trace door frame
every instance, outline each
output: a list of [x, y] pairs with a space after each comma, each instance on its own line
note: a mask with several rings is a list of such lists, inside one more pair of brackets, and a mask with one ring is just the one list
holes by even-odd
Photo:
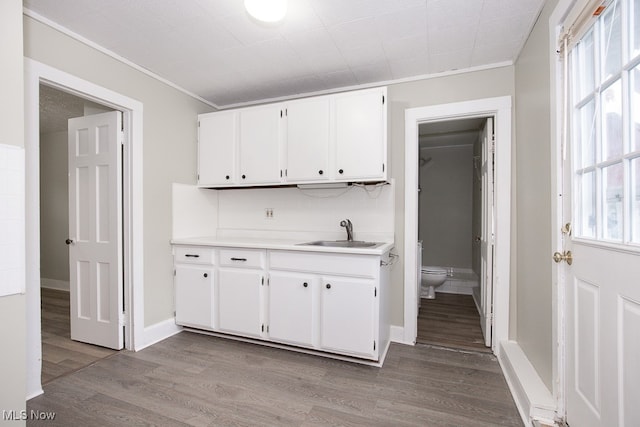
[[494, 117], [495, 147], [495, 166], [494, 185], [495, 191], [494, 214], [495, 232], [494, 247], [493, 292], [492, 352], [497, 355], [499, 351], [499, 343], [509, 339], [509, 309], [511, 245], [511, 178], [512, 104], [511, 95], [477, 100], [405, 109], [405, 162], [404, 247], [404, 319], [403, 342], [415, 345], [417, 334], [417, 277], [418, 205], [418, 153], [419, 145], [418, 128], [421, 123], [470, 118]]
[[40, 144], [39, 131], [39, 86], [44, 84], [123, 112], [124, 131], [123, 176], [122, 196], [123, 202], [123, 268], [125, 328], [124, 335], [126, 349], [133, 350], [141, 346], [144, 332], [143, 263], [143, 179], [142, 171], [143, 115], [143, 103], [29, 58], [25, 58], [25, 145], [26, 167], [26, 251], [27, 337], [27, 400], [43, 393], [41, 382], [42, 356], [41, 343], [40, 286], [40, 233], [39, 218], [40, 214], [39, 155]]

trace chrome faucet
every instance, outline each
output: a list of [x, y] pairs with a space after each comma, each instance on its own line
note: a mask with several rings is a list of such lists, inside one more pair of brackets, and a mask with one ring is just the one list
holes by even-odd
[[345, 219], [340, 222], [340, 226], [346, 228], [347, 236], [347, 241], [353, 241], [353, 227], [352, 223], [349, 219]]

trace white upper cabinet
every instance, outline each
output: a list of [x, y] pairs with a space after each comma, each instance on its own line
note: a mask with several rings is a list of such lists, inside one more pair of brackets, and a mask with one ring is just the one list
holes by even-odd
[[286, 108], [287, 137], [286, 178], [289, 183], [316, 181], [325, 181], [330, 178], [329, 163], [330, 123], [330, 97], [317, 97], [289, 103]]
[[236, 177], [236, 157], [237, 121], [238, 113], [233, 111], [201, 114], [198, 121], [199, 128], [198, 137], [198, 184], [204, 186], [212, 186], [227, 185], [235, 183]]
[[335, 96], [335, 165], [335, 179], [342, 181], [366, 180], [375, 178], [386, 179], [386, 138], [387, 131], [386, 120], [386, 88], [377, 88], [369, 90], [344, 93]]
[[265, 106], [248, 108], [240, 110], [239, 115], [239, 184], [275, 184], [281, 182], [281, 174], [280, 159], [282, 111], [281, 104], [274, 104]]
[[198, 185], [205, 187], [245, 186], [332, 182], [374, 182], [387, 180], [387, 116], [386, 87], [334, 94], [254, 107], [199, 115], [199, 132]]

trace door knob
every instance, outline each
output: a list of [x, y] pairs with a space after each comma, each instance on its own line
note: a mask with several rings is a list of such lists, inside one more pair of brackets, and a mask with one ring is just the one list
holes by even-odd
[[74, 240], [72, 240], [68, 238], [65, 240], [65, 242], [68, 246], [69, 245], [74, 242], [72, 241]]
[[563, 261], [566, 261], [568, 265], [572, 265], [572, 260], [573, 260], [571, 251], [565, 251], [563, 252], [555, 252], [553, 255], [553, 260], [557, 263], [559, 263]]

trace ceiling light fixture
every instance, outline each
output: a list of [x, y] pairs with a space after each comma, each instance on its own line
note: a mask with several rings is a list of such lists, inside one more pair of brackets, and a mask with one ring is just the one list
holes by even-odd
[[280, 21], [285, 17], [287, 10], [287, 0], [244, 0], [244, 5], [248, 13], [257, 20], [269, 23], [274, 23]]

